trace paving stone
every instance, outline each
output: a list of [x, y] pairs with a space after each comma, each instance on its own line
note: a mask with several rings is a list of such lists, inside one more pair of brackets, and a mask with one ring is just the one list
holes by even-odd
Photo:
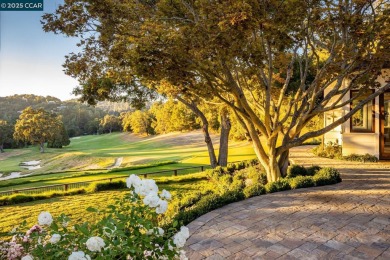
[[294, 190], [264, 195], [228, 205], [208, 213], [195, 220], [189, 224], [190, 235], [185, 248], [189, 259], [296, 259], [363, 259], [390, 260], [390, 162], [368, 163], [349, 162], [315, 157], [309, 151], [311, 147], [298, 147], [291, 150], [290, 157], [295, 163], [308, 166], [312, 165], [329, 166], [337, 168], [341, 173], [344, 182], [334, 185]]

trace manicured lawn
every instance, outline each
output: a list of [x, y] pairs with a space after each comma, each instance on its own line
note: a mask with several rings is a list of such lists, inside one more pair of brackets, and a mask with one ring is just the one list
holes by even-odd
[[[84, 136], [77, 138], [73, 138], [70, 145], [61, 149], [46, 149], [45, 154], [39, 154], [37, 147], [32, 147], [23, 149], [7, 150], [5, 154], [0, 155], [0, 172], [29, 172], [18, 165], [22, 162], [36, 160], [42, 160], [42, 168], [33, 171], [36, 173], [43, 173], [65, 171], [65, 170], [82, 171], [94, 169], [104, 170], [113, 165], [117, 158], [123, 157], [122, 167], [166, 161], [179, 161], [190, 165], [199, 164], [208, 164], [209, 162], [207, 151], [201, 132], [196, 131], [188, 133], [172, 133], [164, 135], [149, 137], [140, 137], [127, 133], [115, 133], [102, 135]], [[231, 142], [229, 160], [232, 161], [242, 160], [254, 157], [254, 153], [250, 143], [244, 142]], [[216, 144], [215, 149], [219, 148]]]

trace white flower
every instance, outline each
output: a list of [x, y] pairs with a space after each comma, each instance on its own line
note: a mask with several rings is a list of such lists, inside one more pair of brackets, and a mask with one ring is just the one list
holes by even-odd
[[162, 214], [166, 212], [168, 207], [168, 202], [164, 200], [159, 200], [158, 206], [156, 208], [156, 213], [158, 214]]
[[23, 260], [33, 260], [33, 257], [31, 255], [27, 255], [25, 256], [24, 256], [20, 259]]
[[164, 199], [169, 200], [171, 199], [171, 194], [167, 191], [164, 189], [161, 193], [160, 197]]
[[143, 203], [148, 206], [151, 207], [157, 207], [159, 203], [160, 198], [159, 198], [157, 193], [153, 191], [151, 192], [145, 196], [144, 200], [143, 198]]
[[55, 244], [59, 242], [61, 238], [61, 235], [59, 234], [53, 234], [50, 239], [50, 241], [49, 239], [50, 243]]
[[72, 252], [72, 253], [68, 258], [68, 260], [91, 260], [90, 256], [85, 254], [83, 251], [78, 251], [76, 252]]
[[186, 252], [184, 250], [180, 250], [180, 255], [179, 256], [180, 260], [188, 260], [187, 255], [186, 257]]
[[62, 226], [65, 228], [67, 228], [69, 223], [65, 221], [62, 223]]
[[180, 232], [187, 240], [189, 237], [189, 231], [188, 227], [184, 226], [182, 226], [180, 230]]
[[146, 196], [147, 195], [151, 192], [155, 192], [158, 193], [158, 187], [155, 182], [154, 180], [148, 179], [144, 179], [146, 180], [142, 180], [139, 185], [135, 187], [135, 191], [138, 195], [142, 196]]
[[186, 238], [184, 238], [184, 237], [179, 234], [181, 233], [177, 233], [174, 237], [173, 240], [174, 244], [179, 248], [185, 247], [184, 246], [186, 242]]
[[189, 229], [187, 228], [188, 227], [182, 226], [180, 230], [177, 234], [174, 235], [173, 240], [174, 244], [179, 248], [183, 247], [185, 245], [186, 241], [189, 237]]
[[162, 228], [158, 227], [158, 230], [159, 236], [163, 236], [164, 234], [164, 230]]
[[140, 185], [141, 181], [141, 179], [136, 175], [133, 174], [129, 176], [130, 177], [126, 179], [127, 187], [129, 188], [134, 187], [134, 188]]
[[[162, 228], [158, 227], [158, 232], [157, 236], [163, 236], [164, 232], [164, 230]], [[148, 235], [154, 234], [154, 229], [150, 229], [146, 232], [147, 234]]]
[[92, 237], [87, 240], [86, 245], [89, 250], [93, 252], [100, 252], [101, 250], [105, 245], [105, 244], [102, 238], [95, 236], [96, 237]]
[[38, 221], [39, 225], [46, 225], [50, 226], [53, 221], [53, 219], [50, 213], [48, 212], [41, 212], [38, 217]]

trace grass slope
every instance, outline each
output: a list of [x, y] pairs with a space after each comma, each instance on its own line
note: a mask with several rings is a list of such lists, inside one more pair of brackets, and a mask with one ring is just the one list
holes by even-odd
[[[125, 133], [115, 133], [96, 136], [85, 136], [78, 138], [73, 138], [70, 145], [61, 149], [46, 149], [45, 154], [39, 154], [37, 147], [32, 147], [24, 149], [6, 150], [5, 154], [0, 155], [0, 172], [30, 172], [21, 168], [19, 164], [25, 161], [38, 160], [42, 160], [42, 168], [33, 171], [33, 173], [43, 173], [56, 172], [68, 170], [77, 171], [82, 171], [94, 169], [105, 169], [113, 165], [117, 158], [123, 157], [123, 161], [121, 167], [165, 161], [180, 161], [187, 164], [208, 164], [208, 157], [207, 150], [201, 131], [195, 131], [188, 133], [171, 133], [166, 135], [162, 135], [149, 137], [140, 137], [133, 134]], [[232, 142], [230, 146], [230, 161], [243, 160], [255, 156], [250, 144], [241, 142]], [[216, 148], [217, 150], [219, 144], [215, 138]]]

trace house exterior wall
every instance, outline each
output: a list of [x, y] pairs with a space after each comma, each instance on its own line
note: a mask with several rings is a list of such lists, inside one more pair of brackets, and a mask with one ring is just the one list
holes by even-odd
[[[336, 142], [342, 146], [342, 150], [343, 156], [349, 155], [354, 153], [357, 154], [365, 154], [367, 153], [375, 156], [379, 158], [380, 156], [380, 99], [378, 95], [375, 99], [373, 108], [374, 112], [374, 128], [376, 130], [372, 133], [367, 133], [351, 132], [351, 124], [349, 120], [325, 134], [324, 135], [324, 144], [326, 145], [330, 142], [334, 143]], [[324, 116], [325, 126], [328, 125], [345, 114], [350, 111], [350, 106], [349, 104], [344, 107], [331, 112], [327, 112]], [[377, 82], [383, 87], [389, 79], [390, 69], [382, 70], [382, 75], [378, 77]], [[350, 98], [350, 93], [343, 98], [343, 101], [348, 101]], [[331, 87], [325, 91], [325, 96], [331, 89]], [[348, 82], [344, 82], [346, 85]]]

